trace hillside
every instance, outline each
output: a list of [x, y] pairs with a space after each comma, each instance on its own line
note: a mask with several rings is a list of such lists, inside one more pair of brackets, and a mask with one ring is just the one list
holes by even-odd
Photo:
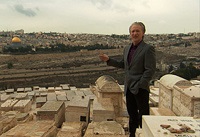
[[[113, 67], [106, 66], [106, 64], [98, 59], [99, 49], [94, 51], [83, 51], [71, 53], [65, 53], [43, 54], [39, 54], [17, 55], [0, 55], [0, 89], [23, 87], [31, 87], [35, 85], [42, 86], [57, 86], [62, 83], [67, 83], [73, 85], [77, 87], [87, 87], [95, 82], [100, 76], [105, 75], [110, 75], [118, 80], [119, 84], [123, 84], [124, 73], [122, 69], [117, 69]], [[164, 63], [168, 64], [179, 63], [187, 57], [194, 57], [199, 58], [200, 56], [199, 54], [200, 46], [197, 44], [186, 48], [184, 47], [179, 47], [163, 48], [165, 47], [156, 48], [157, 64]], [[110, 50], [101, 50], [105, 53], [116, 58], [119, 58], [123, 51], [123, 49], [112, 49]], [[160, 72], [158, 71], [155, 76], [155, 78], [159, 76], [166, 72]], [[13, 65], [13, 69], [8, 69], [8, 65], [9, 63]]]

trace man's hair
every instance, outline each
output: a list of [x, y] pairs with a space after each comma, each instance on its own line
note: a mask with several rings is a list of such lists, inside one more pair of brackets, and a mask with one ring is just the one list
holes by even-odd
[[133, 22], [129, 28], [129, 34], [131, 32], [131, 28], [133, 25], [137, 25], [141, 26], [144, 33], [146, 32], [146, 30], [145, 25], [141, 22], [134, 22], [134, 24]]

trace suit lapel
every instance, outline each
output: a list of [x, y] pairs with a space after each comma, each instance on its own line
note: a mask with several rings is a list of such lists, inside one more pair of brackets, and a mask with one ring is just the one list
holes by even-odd
[[144, 42], [141, 42], [141, 43], [137, 48], [134, 54], [134, 55], [131, 60], [130, 67], [133, 63], [134, 64], [135, 61], [139, 55], [142, 50], [143, 50]]

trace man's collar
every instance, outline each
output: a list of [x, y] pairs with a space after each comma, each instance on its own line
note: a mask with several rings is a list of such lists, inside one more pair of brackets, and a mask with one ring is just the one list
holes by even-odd
[[141, 44], [143, 40], [141, 40], [138, 44], [134, 45], [133, 42], [131, 46], [133, 46], [137, 47]]

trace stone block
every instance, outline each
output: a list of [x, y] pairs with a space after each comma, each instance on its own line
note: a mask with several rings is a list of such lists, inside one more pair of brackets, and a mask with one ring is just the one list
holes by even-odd
[[157, 107], [159, 103], [159, 96], [150, 96], [149, 99], [153, 104], [154, 107]]
[[175, 115], [170, 109], [164, 108], [151, 107], [150, 109], [150, 113], [151, 115], [162, 116], [175, 116]]
[[65, 96], [63, 95], [57, 95], [57, 100], [60, 101], [67, 101], [66, 94]]
[[102, 99], [100, 104], [97, 100], [98, 99], [94, 99], [93, 104], [93, 114], [92, 118], [94, 122], [99, 122], [104, 121], [115, 120], [115, 116], [114, 107], [110, 101], [108, 99], [106, 103], [105, 101], [103, 105], [102, 104], [103, 100]]
[[62, 125], [62, 126], [57, 135], [57, 137], [66, 137], [66, 135], [73, 137], [82, 137], [83, 131], [85, 129], [86, 125], [84, 123], [80, 122], [64, 122]]
[[95, 122], [89, 123], [89, 124], [85, 133], [84, 137], [128, 137], [128, 135], [125, 135], [125, 132], [120, 124], [114, 121], [104, 121], [100, 122]]
[[24, 90], [24, 92], [28, 92], [32, 91], [32, 88], [30, 87], [25, 87]]
[[23, 121], [27, 118], [29, 117], [29, 113], [18, 113], [16, 116], [17, 121]]
[[17, 93], [16, 97], [15, 98], [19, 100], [26, 99], [28, 99], [28, 93]]
[[62, 87], [55, 87], [55, 91], [61, 91], [62, 89]]
[[17, 93], [23, 93], [24, 92], [24, 88], [17, 88]]
[[52, 121], [30, 121], [30, 122], [18, 124], [18, 125], [11, 129], [7, 132], [2, 135], [2, 137], [56, 137], [57, 133], [57, 129], [54, 125], [54, 122]]
[[39, 90], [41, 88], [38, 86], [33, 86], [33, 88], [31, 89], [35, 90]]
[[196, 86], [191, 86], [191, 87], [183, 89], [177, 88], [179, 87], [174, 87], [173, 94], [174, 94], [173, 99], [172, 110], [176, 115], [181, 116], [192, 116], [199, 117], [200, 119], [200, 92], [199, 88], [195, 87]]
[[173, 90], [165, 87], [164, 86], [160, 84], [159, 99], [159, 107], [161, 108], [165, 108], [172, 109], [172, 100]]
[[10, 95], [2, 94], [0, 97], [0, 101], [3, 102], [4, 102], [10, 98]]
[[36, 108], [39, 108], [43, 106], [47, 101], [46, 97], [37, 97], [36, 100]]
[[13, 110], [18, 111], [24, 113], [29, 112], [31, 109], [32, 101], [29, 99], [25, 100], [20, 100], [14, 105]]
[[47, 96], [47, 101], [57, 101], [56, 94], [54, 93], [48, 93]]
[[6, 101], [2, 104], [1, 105], [1, 111], [12, 111], [13, 110], [13, 106], [18, 102], [18, 100], [10, 99]]
[[0, 115], [0, 135], [6, 132], [12, 128], [17, 125], [17, 118], [16, 120], [15, 116], [11, 116], [4, 114], [2, 115]]
[[200, 91], [198, 87], [194, 86], [189, 86], [191, 87], [186, 86], [180, 87], [182, 86], [173, 86], [173, 88], [168, 89], [168, 88], [161, 85], [160, 84], [159, 102], [159, 108], [167, 108], [171, 110], [178, 116], [193, 116], [200, 117]]
[[48, 87], [48, 92], [55, 92], [55, 88], [53, 87]]
[[7, 95], [12, 94], [14, 93], [14, 89], [6, 89], [5, 92]]
[[67, 97], [68, 100], [72, 100], [76, 95], [74, 91], [70, 90], [67, 90], [66, 92], [65, 90]]
[[89, 122], [89, 118], [90, 110], [89, 108], [90, 100], [88, 97], [83, 98], [80, 96], [76, 96], [67, 104], [66, 108], [65, 117], [66, 118], [65, 121], [68, 122], [74, 122], [72, 121], [78, 122], [82, 121], [83, 122]]
[[65, 120], [65, 106], [64, 102], [60, 101], [47, 101], [37, 112], [37, 119], [40, 120], [54, 120], [55, 122], [55, 126], [57, 127], [61, 127], [62, 124]]

